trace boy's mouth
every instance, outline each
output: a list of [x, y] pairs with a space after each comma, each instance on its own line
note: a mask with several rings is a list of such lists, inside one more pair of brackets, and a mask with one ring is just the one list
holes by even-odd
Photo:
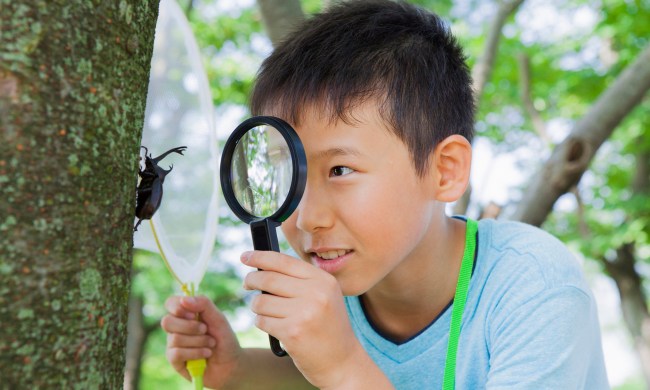
[[332, 250], [321, 252], [316, 252], [312, 253], [314, 254], [318, 257], [324, 260], [330, 260], [335, 259], [344, 255], [351, 252], [351, 250], [348, 250], [341, 249], [337, 250]]
[[309, 252], [313, 264], [319, 268], [329, 273], [334, 273], [341, 269], [345, 264], [353, 251], [344, 249], [340, 249], [336, 250], [331, 250], [313, 251]]

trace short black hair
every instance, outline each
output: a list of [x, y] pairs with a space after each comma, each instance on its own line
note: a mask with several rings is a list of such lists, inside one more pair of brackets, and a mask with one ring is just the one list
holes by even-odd
[[349, 115], [356, 106], [372, 99], [377, 99], [379, 113], [390, 129], [405, 143], [411, 154], [416, 172], [421, 176], [425, 173], [429, 158], [440, 141], [453, 134], [459, 134], [471, 141], [473, 136], [474, 104], [470, 74], [462, 49], [442, 19], [433, 13], [408, 3], [383, 0], [357, 0], [337, 4], [307, 20], [285, 39], [262, 64], [252, 91], [250, 103], [252, 115], [262, 115], [271, 110], [297, 126], [305, 109], [313, 105], [322, 104], [322, 109], [333, 121], [339, 119], [349, 123], [355, 119]]

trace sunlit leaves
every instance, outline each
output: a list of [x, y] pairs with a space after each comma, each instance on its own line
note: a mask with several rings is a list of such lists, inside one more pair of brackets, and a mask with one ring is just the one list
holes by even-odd
[[[253, 6], [241, 8], [237, 17], [226, 14], [218, 14], [208, 18], [203, 15], [199, 7], [190, 13], [189, 18], [198, 43], [204, 55], [204, 63], [210, 84], [213, 100], [216, 106], [226, 103], [246, 105], [254, 74], [258, 66], [271, 49], [270, 43], [263, 33], [263, 27], [258, 9]], [[214, 6], [215, 2], [204, 1], [201, 7], [209, 7]]]

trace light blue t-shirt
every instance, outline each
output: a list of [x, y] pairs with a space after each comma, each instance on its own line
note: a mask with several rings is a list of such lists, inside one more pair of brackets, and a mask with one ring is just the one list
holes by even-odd
[[[609, 388], [603, 357], [596, 304], [576, 260], [560, 241], [541, 230], [521, 223], [479, 220], [477, 253], [461, 327], [456, 368], [456, 389], [581, 389], [596, 390]], [[359, 297], [345, 297], [346, 305], [355, 334], [374, 361], [389, 378], [397, 389], [442, 389], [442, 384], [452, 306], [448, 307], [438, 318], [420, 333], [404, 343], [396, 344], [381, 336], [367, 320]]]

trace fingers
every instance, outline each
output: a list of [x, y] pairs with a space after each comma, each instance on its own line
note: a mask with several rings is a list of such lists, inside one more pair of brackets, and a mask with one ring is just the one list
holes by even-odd
[[254, 267], [264, 270], [271, 271], [280, 273], [297, 278], [306, 279], [310, 277], [317, 268], [305, 262], [292, 257], [271, 251], [251, 251], [242, 253], [241, 262], [249, 266]]
[[190, 360], [208, 358], [213, 354], [211, 350], [216, 344], [216, 339], [206, 334], [208, 330], [208, 326], [204, 323], [197, 320], [197, 314], [209, 312], [210, 305], [206, 304], [202, 299], [198, 302], [194, 300], [185, 303], [185, 298], [177, 297], [170, 297], [165, 303], [165, 307], [169, 313], [161, 321], [161, 327], [168, 333], [167, 338], [167, 344], [166, 357], [176, 371], [189, 380], [192, 380], [186, 368], [186, 361]]
[[290, 298], [295, 297], [301, 292], [304, 292], [305, 282], [317, 276], [318, 269], [309, 264], [294, 258], [271, 251], [251, 251], [243, 253], [241, 259], [244, 264], [260, 269], [262, 271], [255, 271], [248, 274], [244, 280], [244, 288], [248, 290], [257, 290], [264, 291], [277, 296]]
[[191, 336], [175, 333], [171, 333], [167, 335], [167, 343], [168, 347], [175, 348], [187, 348], [192, 347], [207, 348], [211, 348], [215, 347], [216, 343], [215, 339], [207, 335]]
[[186, 362], [189, 360], [205, 359], [209, 358], [212, 354], [211, 350], [207, 348], [172, 348], [168, 347], [166, 351], [166, 357], [176, 371], [185, 377], [186, 379], [191, 380], [191, 377], [186, 368]]
[[250, 305], [251, 309], [254, 313], [259, 315], [277, 318], [286, 318], [291, 312], [292, 303], [290, 298], [279, 297], [269, 294], [260, 294], [253, 297]]
[[168, 360], [176, 367], [177, 365], [184, 366], [186, 361], [191, 360], [195, 360], [200, 359], [209, 358], [212, 354], [211, 350], [207, 348], [168, 348], [166, 354]]
[[288, 333], [290, 332], [286, 327], [286, 322], [284, 319], [271, 317], [269, 316], [257, 315], [255, 318], [255, 326], [262, 331], [279, 339], [284, 343]]
[[167, 311], [172, 315], [176, 317], [190, 319], [195, 319], [198, 311], [193, 311], [189, 310], [182, 305], [181, 304], [182, 297], [178, 296], [172, 296], [166, 300], [164, 306]]
[[289, 276], [276, 272], [264, 270], [265, 271], [253, 271], [246, 275], [243, 284], [245, 290], [257, 290], [264, 291], [277, 296], [284, 297], [295, 297], [297, 293], [304, 291], [304, 280]]
[[197, 296], [193, 297], [184, 297], [180, 298], [179, 303], [183, 310], [196, 316], [198, 313], [201, 321], [208, 325], [208, 332], [212, 333], [219, 329], [229, 329], [229, 325], [225, 316], [219, 311], [211, 300], [204, 296]]
[[207, 358], [206, 377], [221, 383], [230, 376], [237, 365], [241, 355], [241, 348], [233, 331], [225, 317], [208, 298], [201, 296], [194, 297], [173, 297], [167, 300], [165, 306], [169, 312], [161, 321], [161, 326], [167, 334], [166, 358], [177, 372], [190, 381], [190, 375], [186, 368], [187, 361]]
[[196, 320], [190, 320], [176, 317], [172, 315], [166, 315], [161, 321], [161, 325], [164, 330], [168, 333], [178, 333], [188, 335], [204, 335], [207, 331], [207, 326], [203, 323]]

